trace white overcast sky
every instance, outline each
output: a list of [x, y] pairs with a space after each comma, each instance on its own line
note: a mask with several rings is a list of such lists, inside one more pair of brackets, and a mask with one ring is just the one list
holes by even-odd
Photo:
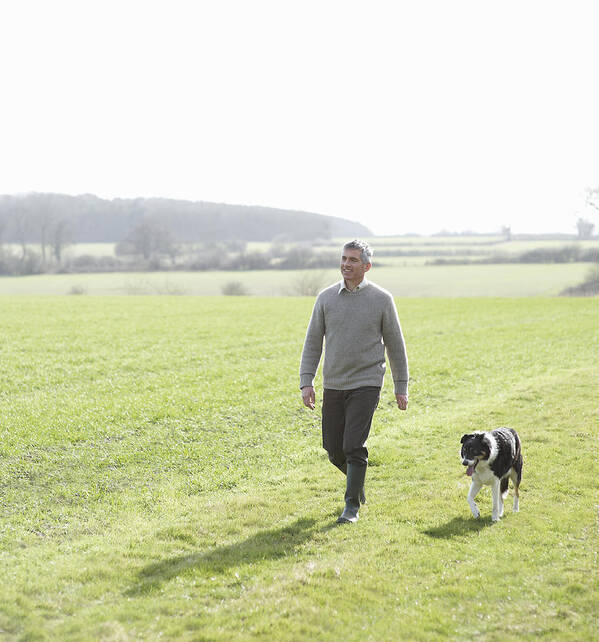
[[489, 232], [510, 224], [513, 232], [550, 231], [574, 232], [579, 215], [599, 223], [598, 212], [584, 208], [584, 188], [599, 186], [599, 2], [595, 0], [395, 0], [163, 0], [42, 0], [13, 0], [0, 3], [0, 195], [27, 192], [93, 193], [101, 197], [162, 197], [258, 205], [310, 211], [361, 221], [378, 234], [472, 230]]

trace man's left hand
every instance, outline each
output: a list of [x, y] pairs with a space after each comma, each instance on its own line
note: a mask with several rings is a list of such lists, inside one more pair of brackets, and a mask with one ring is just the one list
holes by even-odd
[[396, 396], [397, 405], [400, 410], [405, 410], [407, 409], [408, 399], [407, 395], [398, 394], [394, 395]]

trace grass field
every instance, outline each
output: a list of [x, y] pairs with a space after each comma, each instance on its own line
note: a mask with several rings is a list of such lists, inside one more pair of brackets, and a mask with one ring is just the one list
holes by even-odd
[[[409, 351], [412, 382], [409, 410], [398, 412], [387, 380], [369, 443], [368, 500], [357, 525], [337, 527], [334, 522], [342, 507], [343, 479], [320, 448], [319, 415], [302, 408], [297, 383], [298, 360], [312, 302], [309, 298], [201, 297], [20, 297], [1, 299], [0, 474], [0, 633], [5, 640], [459, 640], [593, 640], [599, 638], [598, 505], [599, 363], [598, 299], [399, 299], [398, 306]], [[466, 430], [511, 425], [521, 434], [525, 463], [519, 514], [507, 512], [502, 522], [492, 525], [490, 491], [480, 493], [481, 520], [472, 520], [466, 501], [468, 486], [458, 455], [460, 437]]]
[[[275, 270], [220, 272], [163, 272], [41, 275], [12, 277], [0, 277], [0, 295], [64, 295], [74, 291], [92, 295], [183, 294], [212, 296], [221, 294], [224, 284], [233, 281], [241, 282], [251, 296], [282, 296], [294, 293], [298, 282], [305, 278], [319, 277], [323, 287], [339, 279], [338, 269], [318, 271]], [[543, 264], [473, 265], [429, 266], [413, 264], [422, 260], [390, 258], [390, 267], [373, 267], [371, 279], [400, 297], [511, 297], [554, 296], [567, 287], [579, 284], [592, 266], [588, 263]]]

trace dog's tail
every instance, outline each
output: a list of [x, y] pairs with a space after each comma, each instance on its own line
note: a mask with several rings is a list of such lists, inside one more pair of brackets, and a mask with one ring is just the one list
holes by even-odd
[[508, 493], [508, 489], [509, 479], [508, 477], [503, 477], [500, 482], [500, 490], [502, 498], [504, 501]]

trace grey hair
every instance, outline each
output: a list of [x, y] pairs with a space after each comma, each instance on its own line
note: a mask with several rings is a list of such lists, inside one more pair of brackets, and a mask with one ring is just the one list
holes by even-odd
[[343, 245], [343, 249], [355, 249], [361, 251], [361, 259], [363, 263], [372, 263], [373, 250], [370, 247], [367, 242], [359, 239], [355, 239]]

